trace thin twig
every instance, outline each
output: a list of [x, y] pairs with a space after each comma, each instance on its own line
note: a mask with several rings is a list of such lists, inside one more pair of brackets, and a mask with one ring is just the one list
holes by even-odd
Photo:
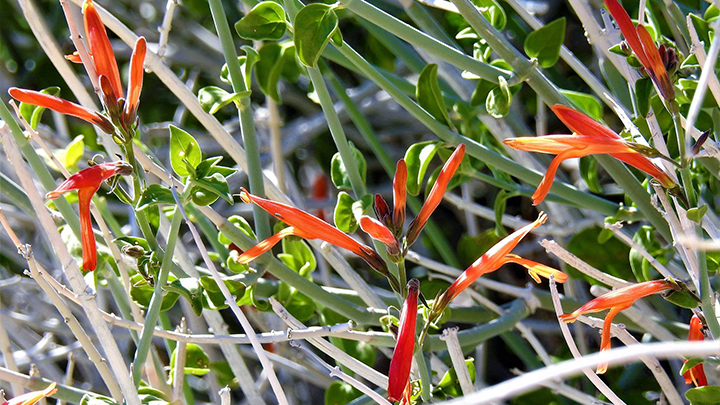
[[[660, 387], [671, 405], [682, 405], [684, 402], [671, 380], [656, 358], [650, 356], [639, 358], [654, 375]], [[611, 335], [616, 337], [620, 340], [627, 346], [640, 344], [628, 331], [623, 324], [611, 324]], [[578, 320], [585, 324], [598, 329], [602, 328], [604, 321], [595, 317], [580, 316]]]
[[[589, 367], [581, 368], [582, 371], [598, 390], [615, 405], [625, 404]], [[573, 356], [576, 360], [584, 358], [578, 350], [576, 346], [567, 324], [563, 321], [558, 319], [559, 324], [564, 338]], [[552, 295], [555, 312], [558, 317], [563, 314], [563, 311], [559, 294], [557, 290], [557, 286], [553, 276], [550, 277], [550, 290]], [[551, 366], [544, 369], [546, 370], [554, 366]]]
[[281, 192], [286, 192], [285, 175], [285, 160], [282, 149], [281, 128], [279, 109], [277, 104], [273, 98], [268, 96], [266, 99], [266, 105], [268, 112], [268, 125], [270, 133], [271, 154], [273, 163], [273, 170], [277, 181], [277, 185]]
[[390, 405], [390, 403], [383, 397], [366, 385], [354, 378], [341, 371], [338, 366], [333, 367], [318, 356], [309, 349], [296, 342], [291, 342], [291, 346], [295, 347], [303, 351], [308, 356], [330, 371], [330, 377], [337, 377], [346, 382], [372, 399], [379, 404], [384, 405]]
[[71, 39], [76, 49], [84, 67], [90, 79], [96, 94], [101, 90], [98, 82], [98, 76], [95, 70], [95, 65], [83, 41], [71, 9], [67, 0], [59, 0], [66, 18], [71, 35]]
[[[178, 342], [175, 351], [175, 359], [172, 390], [172, 395], [173, 401], [180, 401], [180, 403], [185, 403], [183, 392], [183, 388], [185, 377], [185, 372], [184, 372], [186, 360], [187, 346], [185, 342]], [[178, 331], [184, 334], [188, 333], [186, 317], [182, 317]]]
[[[10, 339], [4, 326], [3, 322], [0, 322], [0, 354], [2, 354], [6, 369], [16, 372], [20, 371], [15, 360]], [[23, 393], [22, 385], [12, 381], [10, 395], [14, 397]], [[6, 221], [4, 216], [0, 216], [0, 221], [1, 219], [4, 225]]]
[[567, 264], [575, 268], [584, 274], [612, 287], [621, 287], [633, 284], [627, 281], [603, 272], [591, 266], [559, 245], [555, 241], [544, 239], [539, 244], [549, 253], [554, 255]]
[[469, 372], [457, 335], [458, 329], [457, 327], [444, 329], [440, 339], [446, 342], [449, 354], [459, 382], [462, 391], [464, 395], [469, 395], [474, 391]]
[[173, 17], [174, 17], [174, 11], [178, 4], [178, 0], [168, 0], [166, 4], [166, 8], [162, 23], [158, 29], [159, 35], [158, 47], [157, 54], [159, 58], [164, 58], [167, 49], [169, 37], [169, 34], [171, 30]]

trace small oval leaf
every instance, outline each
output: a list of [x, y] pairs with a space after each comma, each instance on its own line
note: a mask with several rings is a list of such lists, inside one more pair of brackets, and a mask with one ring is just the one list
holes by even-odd
[[338, 19], [333, 6], [320, 3], [313, 3], [304, 7], [298, 12], [293, 25], [295, 29], [294, 40], [299, 60], [305, 65], [309, 67], [316, 67], [320, 56], [329, 41], [339, 32], [338, 23]]
[[273, 1], [265, 1], [258, 4], [246, 15], [235, 24], [236, 31], [241, 38], [249, 40], [278, 40], [282, 38], [286, 30], [286, 25], [284, 9], [277, 3]]

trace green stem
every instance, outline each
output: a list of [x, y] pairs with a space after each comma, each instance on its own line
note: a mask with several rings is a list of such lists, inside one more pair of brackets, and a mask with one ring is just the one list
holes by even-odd
[[174, 213], [167, 240], [167, 244], [161, 266], [155, 284], [155, 290], [152, 297], [146, 314], [145, 321], [133, 361], [133, 379], [136, 385], [139, 386], [143, 368], [145, 362], [150, 349], [154, 328], [157, 323], [165, 291], [163, 288], [166, 285], [172, 262], [174, 249], [179, 236], [179, 230], [182, 220], [182, 215], [179, 214], [177, 206]]
[[16, 206], [29, 215], [35, 215], [35, 212], [25, 192], [13, 181], [3, 173], [0, 173], [0, 193], [4, 196]]
[[[252, 193], [265, 198], [263, 178], [259, 150], [252, 113], [250, 97], [244, 97], [239, 100], [240, 104], [238, 111], [243, 141], [245, 147], [248, 169], [249, 188]], [[228, 68], [229, 77], [235, 93], [245, 92], [247, 88], [238, 59], [228, 22], [221, 0], [208, 0], [216, 30], [220, 39], [223, 52]], [[256, 233], [259, 239], [263, 240], [272, 235], [268, 214], [259, 207], [253, 205], [253, 216], [255, 220]]]
[[678, 149], [681, 160], [681, 168], [679, 169], [683, 190], [687, 198], [689, 206], [688, 209], [697, 206], [697, 198], [694, 191], [692, 180], [690, 174], [689, 163], [686, 156], [686, 141], [684, 132], [682, 127], [680, 114], [677, 108], [672, 108], [671, 112], [678, 145]]
[[486, 80], [497, 83], [499, 75], [510, 80], [512, 73], [474, 59], [459, 51], [441, 42], [429, 35], [409, 25], [389, 14], [362, 0], [341, 0], [340, 2], [347, 8], [356, 14], [394, 34], [405, 41], [427, 50], [439, 58], [460, 68], [471, 72]]
[[[28, 140], [3, 101], [0, 101], [0, 117], [10, 129], [14, 139], [28, 163], [46, 191], [50, 191], [56, 188], [55, 180]], [[53, 200], [55, 205], [78, 240], [81, 240], [80, 224], [78, 216], [64, 197]]]
[[418, 366], [418, 371], [420, 375], [422, 389], [421, 392], [421, 397], [423, 401], [428, 402], [432, 399], [431, 377], [429, 372], [427, 363], [422, 350], [416, 350], [413, 356], [415, 359]]
[[[699, 250], [698, 252], [698, 256], [700, 283], [701, 307], [705, 316], [707, 324], [713, 338], [716, 339], [720, 338], [720, 323], [717, 318], [714, 305], [715, 299], [715, 295], [710, 284], [706, 255], [705, 251]], [[701, 229], [699, 227], [696, 231], [699, 238], [703, 237]]]
[[406, 271], [405, 260], [404, 258], [399, 261], [397, 266], [399, 283], [400, 285], [400, 294], [402, 295], [403, 299], [407, 297], [408, 292], [407, 287], [407, 276]]
[[307, 71], [318, 97], [321, 106], [327, 120], [331, 135], [337, 148], [344, 165], [354, 192], [357, 200], [368, 193], [363, 181], [355, 160], [353, 151], [351, 149], [345, 134], [324, 80], [323, 76], [318, 68], [308, 67]]
[[[143, 179], [144, 173], [143, 169], [135, 158], [132, 139], [127, 144], [123, 145], [125, 152], [126, 161], [134, 167], [133, 182], [133, 208], [137, 205], [142, 193], [141, 179]], [[156, 252], [161, 253], [155, 234], [153, 232], [146, 214], [144, 210], [140, 211], [135, 210], [135, 217], [142, 233], [148, 243], [150, 249]]]

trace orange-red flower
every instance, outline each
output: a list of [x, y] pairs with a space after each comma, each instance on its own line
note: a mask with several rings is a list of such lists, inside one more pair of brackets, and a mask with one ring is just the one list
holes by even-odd
[[[707, 386], [708, 384], [707, 378], [704, 371], [703, 365], [702, 363], [694, 366], [689, 370], [683, 374], [686, 384], [693, 384], [697, 387]], [[691, 341], [702, 341], [706, 338], [703, 333], [703, 327], [702, 322], [698, 316], [695, 313], [691, 319], [690, 324], [688, 340]], [[689, 360], [684, 360], [683, 368], [688, 361]]]
[[430, 217], [441, 201], [449, 183], [454, 174], [459, 167], [463, 159], [465, 150], [465, 145], [461, 143], [445, 163], [439, 175], [419, 213], [409, 226], [406, 237], [408, 247], [414, 243]]
[[481, 276], [496, 270], [506, 263], [513, 262], [526, 268], [533, 279], [539, 283], [541, 276], [548, 278], [553, 274], [556, 281], [561, 283], [567, 280], [567, 275], [550, 267], [518, 256], [510, 253], [517, 245], [532, 229], [536, 228], [545, 222], [547, 217], [544, 213], [541, 213], [537, 220], [517, 230], [497, 243], [465, 270], [441, 296], [436, 301], [433, 312], [439, 313], [459, 294]]
[[608, 128], [596, 122], [586, 115], [569, 107], [554, 104], [551, 108], [561, 121], [578, 135], [552, 135], [539, 137], [511, 138], [504, 140], [505, 144], [516, 149], [541, 153], [558, 154], [551, 163], [544, 177], [532, 197], [534, 206], [542, 202], [549, 192], [553, 182], [555, 174], [561, 162], [570, 158], [576, 158], [594, 154], [609, 154], [614, 157], [641, 170], [657, 179], [662, 185], [668, 188], [673, 188], [677, 186], [670, 176], [655, 165], [645, 156], [636, 151], [632, 145], [626, 142], [617, 134]]
[[307, 239], [319, 239], [348, 250], [359, 256], [375, 269], [385, 274], [384, 270], [385, 266], [381, 258], [370, 248], [358, 242], [333, 226], [308, 213], [296, 208], [277, 202], [269, 200], [250, 194], [243, 188], [240, 195], [243, 202], [248, 203], [253, 203], [260, 207], [276, 218], [288, 224], [293, 230], [284, 230], [260, 243], [261, 247], [251, 248], [238, 258], [238, 262], [246, 264], [268, 250], [285, 236], [294, 235]]
[[[47, 108], [65, 114], [74, 116], [87, 121], [97, 126], [107, 133], [114, 133], [113, 123], [120, 126], [126, 133], [130, 133], [136, 122], [137, 107], [142, 84], [144, 59], [146, 55], [146, 40], [142, 37], [138, 38], [131, 58], [127, 97], [124, 97], [117, 63], [104, 25], [96, 9], [92, 0], [84, 0], [83, 9], [85, 32], [89, 48], [90, 62], [93, 68], [87, 70], [96, 72], [102, 101], [109, 119], [97, 112], [88, 110], [78, 105], [53, 96], [34, 91], [11, 88], [10, 95], [19, 101]], [[80, 62], [80, 57], [76, 53], [66, 58], [74, 62]]]
[[91, 222], [90, 203], [93, 196], [99, 188], [102, 182], [116, 175], [128, 175], [132, 174], [133, 170], [132, 166], [125, 162], [120, 161], [116, 162], [98, 164], [87, 168], [71, 176], [58, 186], [54, 191], [47, 193], [46, 198], [51, 199], [55, 199], [59, 197], [64, 193], [73, 190], [78, 190], [79, 213], [81, 224], [81, 236], [83, 260], [83, 270], [87, 271], [91, 271], [95, 270], [97, 263], [97, 249]]
[[[570, 314], [566, 314], [560, 315], [560, 319], [567, 323], [574, 322], [580, 315], [598, 312], [608, 309], [610, 310], [606, 316], [603, 326], [600, 351], [605, 351], [611, 349], [610, 336], [610, 329], [614, 316], [620, 312], [632, 306], [635, 300], [670, 289], [678, 290], [677, 284], [666, 280], [655, 280], [635, 284], [616, 289], [596, 298], [582, 306]], [[597, 369], [597, 374], [603, 374], [607, 369], [607, 364], [600, 364]]]
[[403, 395], [409, 383], [409, 378], [415, 346], [415, 336], [419, 287], [419, 280], [413, 279], [408, 282], [408, 294], [403, 305], [399, 322], [399, 327], [396, 345], [394, 350], [389, 369], [388, 398], [391, 401], [399, 401], [403, 399]]
[[42, 399], [51, 396], [57, 392], [57, 384], [53, 382], [46, 389], [38, 391], [35, 391], [20, 395], [10, 400], [3, 403], [2, 405], [33, 405]]
[[617, 23], [628, 44], [635, 54], [655, 86], [658, 94], [668, 101], [674, 99], [675, 94], [673, 85], [665, 65], [659, 51], [650, 35], [644, 25], [640, 24], [636, 27], [632, 22], [628, 14], [617, 0], [604, 0], [608, 10]]
[[388, 247], [388, 252], [392, 255], [396, 255], [399, 253], [400, 247], [398, 240], [392, 232], [384, 225], [379, 221], [369, 216], [364, 215], [360, 219], [359, 223], [364, 232], [371, 236], [373, 239], [378, 240]]
[[405, 219], [406, 200], [407, 188], [407, 179], [408, 175], [406, 162], [401, 158], [397, 163], [393, 184], [393, 197], [394, 205], [392, 219], [392, 224], [397, 233], [403, 228]]

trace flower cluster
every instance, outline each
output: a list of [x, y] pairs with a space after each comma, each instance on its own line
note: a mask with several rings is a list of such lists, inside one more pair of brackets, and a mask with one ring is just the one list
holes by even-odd
[[62, 194], [72, 190], [78, 190], [78, 195], [79, 213], [81, 224], [81, 237], [83, 257], [83, 271], [94, 271], [97, 265], [97, 249], [91, 221], [90, 204], [93, 196], [98, 190], [103, 181], [117, 175], [130, 175], [133, 171], [133, 167], [129, 164], [122, 161], [98, 164], [87, 168], [71, 176], [62, 183], [53, 191], [47, 193], [46, 198], [51, 199], [59, 198]]
[[65, 58], [76, 63], [86, 63], [86, 69], [91, 75], [95, 72], [99, 90], [105, 114], [87, 109], [75, 103], [41, 92], [15, 88], [11, 88], [8, 93], [18, 101], [43, 107], [82, 119], [97, 126], [105, 132], [113, 135], [118, 143], [126, 143], [132, 138], [137, 122], [137, 109], [143, 81], [143, 66], [146, 54], [146, 42], [143, 36], [138, 38], [131, 58], [127, 94], [124, 95], [116, 59], [105, 28], [92, 0], [85, 0], [83, 4], [84, 27], [88, 45], [90, 61], [82, 61], [77, 52]]
[[577, 135], [553, 135], [538, 137], [509, 138], [504, 141], [506, 145], [520, 150], [552, 154], [556, 154], [541, 182], [532, 197], [534, 206], [542, 202], [549, 192], [559, 165], [566, 159], [583, 157], [594, 154], [608, 154], [650, 175], [667, 188], [677, 192], [678, 186], [674, 181], [671, 176], [663, 171], [644, 155], [638, 151], [638, 146], [625, 141], [617, 133], [598, 123], [583, 113], [566, 106], [555, 105], [550, 108], [562, 122]]
[[[678, 284], [667, 280], [655, 280], [634, 284], [619, 288], [592, 300], [582, 306], [570, 314], [566, 314], [560, 315], [560, 319], [567, 323], [572, 323], [581, 315], [603, 311], [609, 309], [603, 325], [600, 350], [604, 351], [611, 349], [610, 336], [611, 338], [610, 330], [613, 318], [619, 313], [624, 310], [631, 307], [636, 300], [647, 296], [671, 289], [675, 290], [679, 289]], [[597, 370], [597, 374], [602, 374], [606, 372], [607, 368], [607, 364], [599, 364]]]

